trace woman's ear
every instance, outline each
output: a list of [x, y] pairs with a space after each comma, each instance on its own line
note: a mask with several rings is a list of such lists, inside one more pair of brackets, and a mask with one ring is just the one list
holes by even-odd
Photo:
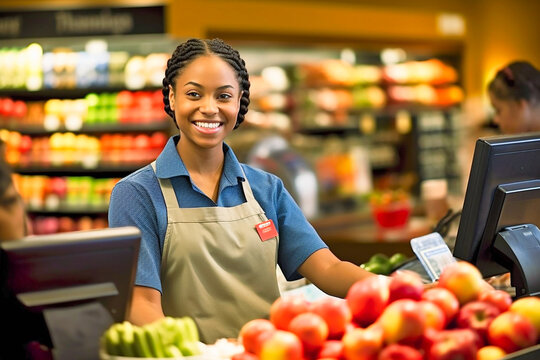
[[175, 101], [174, 103], [174, 93], [173, 89], [171, 85], [168, 85], [169, 89], [169, 95], [168, 93], [169, 100], [169, 104], [172, 111], [176, 110], [174, 108]]

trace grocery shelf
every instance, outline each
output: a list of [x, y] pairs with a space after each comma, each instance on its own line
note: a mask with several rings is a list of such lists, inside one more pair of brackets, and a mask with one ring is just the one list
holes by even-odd
[[16, 131], [24, 135], [38, 136], [43, 135], [49, 135], [58, 132], [68, 132], [90, 134], [117, 133], [145, 133], [159, 131], [169, 131], [173, 123], [168, 119], [156, 119], [155, 121], [140, 123], [115, 123], [85, 124], [84, 123], [80, 129], [69, 129], [64, 126], [60, 126], [54, 129], [46, 129], [43, 125], [21, 124], [2, 124], [1, 128], [11, 131]]
[[74, 165], [68, 166], [64, 165], [56, 167], [57, 166], [44, 166], [46, 165], [24, 167], [14, 166], [13, 171], [21, 175], [41, 175], [45, 174], [49, 176], [81, 176], [86, 175], [96, 177], [122, 177], [148, 164], [146, 163], [136, 163], [134, 164], [122, 164], [100, 165], [96, 167], [90, 168]]
[[[71, 99], [83, 98], [85, 96], [90, 93], [114, 93], [126, 90], [126, 86], [105, 86], [101, 87], [93, 87], [83, 88], [79, 87], [75, 88], [55, 88], [35, 90], [35, 91], [24, 89], [10, 89], [8, 88], [0, 89], [0, 97], [9, 97], [15, 100], [24, 100], [33, 101], [46, 100], [54, 98]], [[134, 91], [154, 91], [162, 88], [154, 87], [145, 87], [145, 88], [133, 90]]]
[[101, 205], [97, 206], [89, 205], [61, 205], [53, 209], [48, 209], [44, 207], [27, 206], [27, 211], [28, 211], [35, 215], [47, 215], [51, 216], [74, 215], [97, 215], [106, 214], [108, 211], [108, 205]]

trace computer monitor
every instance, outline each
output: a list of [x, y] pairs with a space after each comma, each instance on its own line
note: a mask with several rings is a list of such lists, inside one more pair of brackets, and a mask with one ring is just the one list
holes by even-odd
[[59, 324], [51, 324], [46, 315], [47, 310], [66, 310], [68, 315], [70, 310], [94, 303], [110, 315], [110, 324], [125, 320], [130, 310], [131, 301], [141, 237], [140, 230], [132, 226], [94, 230], [69, 232], [50, 235], [33, 236], [17, 241], [4, 242], [0, 244], [0, 257], [1, 277], [0, 288], [2, 299], [0, 311], [8, 320], [3, 316], [0, 325], [4, 334], [10, 334], [10, 341], [7, 346], [22, 346], [29, 342], [35, 341], [52, 348], [54, 337], [49, 330]]
[[477, 139], [453, 254], [456, 258], [470, 262], [476, 265], [485, 277], [510, 272], [512, 284], [516, 289], [516, 297], [536, 293], [537, 282], [540, 290], [540, 281], [538, 275], [534, 275], [530, 256], [540, 257], [540, 238], [535, 240], [540, 220], [540, 133], [496, 136]]

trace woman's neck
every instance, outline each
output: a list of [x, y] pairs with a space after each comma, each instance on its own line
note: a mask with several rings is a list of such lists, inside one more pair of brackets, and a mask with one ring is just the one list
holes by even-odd
[[192, 182], [206, 195], [215, 202], [217, 202], [220, 181], [224, 163], [224, 154], [222, 146], [205, 149], [192, 147], [180, 140], [177, 145], [177, 150], [190, 176]]

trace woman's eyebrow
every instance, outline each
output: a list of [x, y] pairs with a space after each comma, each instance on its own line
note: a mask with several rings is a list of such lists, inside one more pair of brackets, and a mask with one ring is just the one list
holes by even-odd
[[[199, 88], [202, 88], [203, 86], [201, 84], [191, 81], [188, 82], [183, 85], [185, 86], [190, 85], [195, 86]], [[232, 85], [224, 85], [217, 88], [219, 90], [230, 88], [234, 89], [234, 86]]]
[[18, 199], [18, 195], [16, 194], [12, 194], [8, 195], [5, 195], [1, 197], [0, 198], [0, 206], [8, 206], [15, 203]]

